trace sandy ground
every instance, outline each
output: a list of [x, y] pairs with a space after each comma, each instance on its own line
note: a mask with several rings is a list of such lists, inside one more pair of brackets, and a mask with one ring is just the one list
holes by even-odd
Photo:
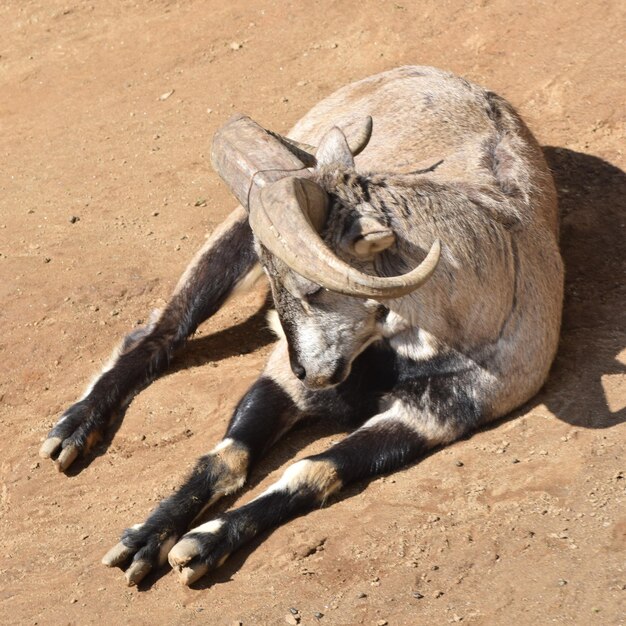
[[[626, 404], [626, 197], [624, 104], [626, 100], [626, 5], [618, 1], [513, 3], [505, 0], [246, 2], [242, 0], [86, 2], [73, 0], [4, 0], [0, 5], [0, 433], [0, 621], [4, 624], [284, 624], [293, 607], [301, 624], [626, 624], [625, 408]], [[217, 441], [238, 398], [255, 378], [272, 346], [262, 318], [263, 289], [230, 306], [203, 327], [171, 372], [135, 399], [114, 439], [68, 477], [37, 457], [38, 445], [61, 411], [74, 401], [120, 337], [164, 301], [194, 251], [235, 204], [206, 158], [213, 132], [235, 111], [243, 111], [269, 127], [283, 132], [315, 102], [346, 82], [406, 63], [430, 64], [454, 71], [505, 95], [521, 112], [544, 146], [560, 191], [563, 250], [568, 272], [562, 344], [551, 378], [541, 394], [508, 419], [397, 474], [352, 487], [336, 502], [262, 537], [192, 589], [182, 587], [166, 568], [137, 589], [125, 587], [120, 570], [103, 568], [99, 560], [125, 527], [140, 520], [177, 484], [194, 459]], [[269, 484], [289, 461], [323, 449], [342, 435], [307, 426], [290, 436], [252, 475], [251, 486], [222, 506], [245, 502]]]

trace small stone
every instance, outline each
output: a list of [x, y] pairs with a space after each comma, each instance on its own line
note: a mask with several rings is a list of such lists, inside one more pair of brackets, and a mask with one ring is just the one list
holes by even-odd
[[520, 463], [520, 460], [516, 458], [515, 457], [512, 461], [513, 465], [514, 464]]
[[299, 614], [299, 610], [297, 608], [293, 608], [293, 607], [289, 609], [290, 613], [297, 616]]
[[444, 595], [444, 592], [440, 590], [438, 590], [434, 592], [433, 595], [434, 598], [438, 598]]
[[69, 222], [73, 224], [80, 220], [81, 219], [77, 216], [72, 216], [69, 218]]
[[461, 622], [463, 619], [463, 617], [456, 614], [453, 614], [453, 618], [452, 618], [454, 622]]
[[463, 467], [464, 465], [463, 461], [457, 460], [455, 464], [458, 467]]
[[356, 597], [358, 598], [356, 599], [362, 599], [367, 597], [367, 594], [363, 592], [359, 592]]
[[164, 101], [166, 100], [173, 95], [174, 91], [173, 88], [171, 91], [165, 92], [160, 95], [158, 99], [162, 101]]
[[44, 259], [44, 263], [50, 263], [52, 259], [49, 257], [45, 257]]
[[243, 626], [243, 622], [239, 620], [236, 620], [231, 623], [231, 626]]
[[568, 584], [568, 581], [564, 579], [560, 579], [558, 582], [559, 587], [560, 586], [564, 586]]
[[297, 626], [299, 623], [299, 619], [295, 617], [295, 616], [291, 614], [287, 614], [285, 617], [284, 621], [291, 626]]
[[35, 463], [31, 465], [31, 470], [34, 470], [39, 468], [40, 467], [40, 463], [39, 462], [35, 462]]
[[239, 42], [231, 42], [229, 46], [231, 50], [236, 51], [236, 50], [240, 50], [243, 46], [243, 44]]
[[424, 595], [417, 591], [416, 591], [412, 594], [414, 598], [419, 600], [420, 599], [424, 598]]
[[377, 626], [387, 626], [388, 622], [386, 619], [381, 619], [376, 622]]
[[319, 620], [320, 619], [324, 617], [324, 614], [318, 611], [313, 613], [314, 617]]
[[155, 211], [152, 213], [153, 214], [151, 215], [155, 217], [159, 215], [159, 211]]
[[74, 597], [70, 599], [70, 603], [72, 604], [77, 603], [77, 598]]

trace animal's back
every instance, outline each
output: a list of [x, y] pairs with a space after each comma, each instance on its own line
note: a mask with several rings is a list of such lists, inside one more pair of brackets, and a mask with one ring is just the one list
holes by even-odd
[[315, 145], [332, 126], [347, 127], [360, 122], [370, 114], [374, 121], [374, 129], [368, 147], [355, 159], [359, 171], [408, 173], [441, 162], [430, 176], [431, 181], [446, 182], [468, 181], [475, 185], [494, 185], [493, 163], [488, 160], [493, 146], [507, 134], [519, 135], [524, 145], [524, 155], [520, 154], [529, 170], [529, 178], [534, 181], [542, 180], [542, 197], [533, 200], [531, 204], [540, 218], [545, 220], [553, 232], [558, 234], [556, 195], [549, 171], [541, 150], [533, 136], [508, 103], [489, 91], [449, 72], [426, 66], [404, 66], [372, 76], [343, 87], [313, 107], [293, 128], [289, 135], [295, 139]]

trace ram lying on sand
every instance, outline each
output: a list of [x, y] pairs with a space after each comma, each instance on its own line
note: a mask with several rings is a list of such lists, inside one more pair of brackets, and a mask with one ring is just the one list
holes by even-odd
[[[533, 396], [545, 381], [557, 347], [561, 314], [563, 271], [558, 246], [556, 193], [539, 145], [511, 106], [500, 97], [448, 73], [425, 67], [402, 67], [346, 86], [313, 108], [285, 138], [262, 129], [246, 117], [234, 118], [215, 137], [212, 162], [242, 203], [213, 235], [185, 272], [165, 309], [148, 326], [132, 331], [85, 395], [65, 412], [40, 449], [63, 472], [101, 438], [112, 416], [126, 406], [137, 392], [162, 373], [185, 340], [234, 293], [250, 284], [263, 268], [271, 286], [281, 337], [263, 372], [236, 407], [223, 440], [197, 462], [178, 491], [160, 503], [143, 524], [127, 529], [102, 562], [125, 567], [128, 584], [135, 584], [167, 558], [185, 584], [192, 583], [257, 534], [321, 504], [345, 484], [411, 464], [432, 447], [450, 442], [509, 412]], [[297, 462], [259, 497], [194, 528], [194, 523], [217, 499], [242, 487], [253, 464], [300, 419], [310, 415], [351, 425], [353, 432], [321, 454]]]

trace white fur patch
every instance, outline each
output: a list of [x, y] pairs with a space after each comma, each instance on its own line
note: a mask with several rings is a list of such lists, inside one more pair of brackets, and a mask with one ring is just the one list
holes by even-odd
[[190, 532], [197, 533], [201, 533], [216, 534], [224, 524], [224, 521], [220, 519], [214, 519], [199, 526], [192, 528]]
[[[362, 429], [386, 423], [400, 422], [418, 434], [425, 438], [429, 446], [434, 446], [453, 441], [457, 435], [456, 431], [447, 423], [442, 423], [440, 419], [426, 411], [422, 411], [409, 407], [400, 400], [396, 400], [387, 411], [373, 417], [363, 424]], [[427, 389], [425, 393], [429, 393]]]
[[270, 309], [266, 315], [266, 319], [269, 327], [272, 332], [280, 339], [286, 340], [286, 336], [284, 330], [280, 321], [279, 315], [275, 309]]

